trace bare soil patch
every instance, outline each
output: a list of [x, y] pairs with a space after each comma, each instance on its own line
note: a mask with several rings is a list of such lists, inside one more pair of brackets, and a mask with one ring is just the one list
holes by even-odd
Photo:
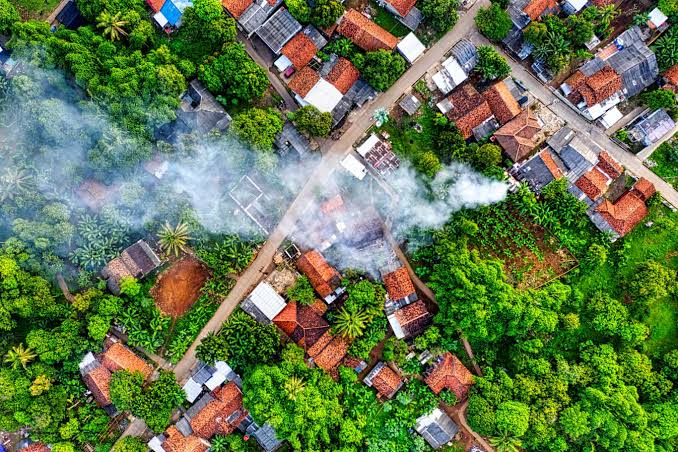
[[185, 314], [199, 297], [201, 288], [210, 275], [208, 268], [193, 256], [185, 256], [174, 263], [159, 275], [154, 286], [150, 292], [161, 312], [172, 317], [177, 318]]

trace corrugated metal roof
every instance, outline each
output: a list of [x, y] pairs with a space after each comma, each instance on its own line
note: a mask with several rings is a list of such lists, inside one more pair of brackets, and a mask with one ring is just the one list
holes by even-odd
[[288, 42], [292, 37], [302, 29], [301, 24], [290, 14], [288, 10], [284, 8], [280, 8], [255, 32], [262, 40], [276, 55], [280, 53], [284, 44]]

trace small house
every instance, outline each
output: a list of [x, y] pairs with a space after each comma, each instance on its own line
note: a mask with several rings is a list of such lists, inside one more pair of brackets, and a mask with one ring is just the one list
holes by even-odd
[[416, 30], [423, 19], [423, 15], [421, 11], [415, 7], [416, 0], [380, 0], [379, 4], [392, 14], [404, 25], [412, 31]]
[[282, 0], [222, 0], [222, 4], [226, 9], [234, 18], [239, 29], [243, 31], [249, 39], [257, 31], [276, 10], [281, 3], [282, 5]]
[[310, 362], [329, 373], [334, 377], [338, 376], [337, 369], [344, 359], [350, 345], [350, 341], [343, 337], [338, 335], [334, 335], [328, 330], [320, 338], [317, 342], [307, 350]]
[[664, 109], [659, 109], [642, 116], [638, 119], [627, 129], [630, 139], [645, 146], [650, 146], [660, 141], [666, 135], [672, 132], [677, 125]]
[[239, 387], [234, 382], [230, 382], [225, 385], [217, 388], [212, 392], [206, 394], [202, 397], [189, 409], [185, 415], [189, 422], [190, 427], [193, 433], [198, 436], [205, 439], [209, 439], [215, 435], [227, 435], [233, 432], [249, 413], [244, 409], [242, 403], [242, 393]]
[[411, 94], [407, 94], [399, 103], [399, 105], [409, 116], [413, 116], [418, 111], [421, 106], [420, 100], [415, 96]]
[[648, 212], [646, 202], [656, 191], [654, 185], [646, 179], [640, 178], [631, 189], [627, 191], [618, 199], [614, 202], [604, 198], [602, 202], [596, 203], [589, 211], [589, 216], [596, 227], [603, 232], [609, 234], [612, 241], [624, 236], [630, 232], [647, 216]]
[[416, 421], [415, 429], [427, 442], [433, 449], [439, 449], [450, 443], [459, 431], [458, 425], [444, 412], [439, 408], [435, 408], [431, 413], [419, 417]]
[[[662, 76], [663, 84], [663, 88], [673, 91], [674, 93], [678, 93], [678, 63], [664, 72]], [[0, 52], [0, 59], [2, 54]]]
[[575, 181], [574, 187], [569, 190], [576, 197], [590, 205], [605, 194], [612, 183], [616, 180], [623, 174], [624, 168], [606, 152], [604, 151], [599, 154], [599, 162]]
[[280, 54], [283, 46], [295, 36], [302, 28], [301, 24], [294, 18], [286, 8], [280, 8], [257, 29], [255, 33], [269, 48], [276, 55]]
[[493, 128], [482, 127], [487, 120], [492, 120], [494, 116], [490, 107], [487, 99], [476, 90], [471, 84], [467, 83], [452, 93], [445, 101], [438, 104], [438, 108], [452, 121], [454, 121], [464, 139], [469, 139], [472, 135], [481, 134], [476, 128], [481, 128], [489, 133], [497, 129], [499, 125], [496, 120], [492, 123], [497, 126]]
[[428, 310], [422, 300], [419, 300], [400, 308], [394, 310], [386, 309], [387, 318], [396, 338], [403, 339], [416, 336], [425, 330], [427, 326], [431, 323], [433, 316]]
[[323, 48], [328, 42], [317, 29], [311, 25], [307, 25], [302, 31], [298, 33], [283, 46], [281, 50], [281, 56], [275, 63], [278, 70], [282, 72], [292, 65], [297, 71], [305, 66], [312, 60], [319, 50]]
[[291, 122], [287, 121], [284, 125], [282, 131], [277, 136], [273, 145], [280, 156], [284, 156], [293, 155], [301, 159], [314, 150], [309, 139], [300, 132]]
[[542, 121], [531, 108], [523, 111], [517, 116], [499, 129], [494, 134], [494, 138], [508, 156], [515, 162], [519, 162], [529, 155], [540, 143], [541, 132], [543, 125]]
[[413, 64], [415, 60], [425, 52], [426, 48], [422, 42], [418, 39], [414, 33], [409, 33], [397, 44], [396, 49], [403, 57], [408, 63]]
[[191, 434], [185, 436], [174, 426], [170, 426], [164, 434], [152, 438], [147, 445], [153, 452], [206, 452], [210, 446], [209, 442], [202, 438]]
[[365, 166], [352, 154], [348, 154], [340, 163], [343, 168], [351, 175], [359, 180], [363, 180], [367, 173]]
[[404, 306], [417, 300], [418, 297], [413, 283], [406, 268], [405, 267], [401, 267], [396, 270], [386, 274], [382, 277], [387, 293], [386, 306], [393, 305], [399, 307]]
[[263, 426], [260, 426], [248, 415], [238, 427], [238, 430], [244, 434], [254, 438], [264, 452], [273, 452], [279, 449], [282, 445], [282, 441], [277, 438], [276, 433], [272, 426], [266, 422]]
[[374, 387], [377, 392], [377, 396], [379, 400], [386, 400], [391, 399], [402, 386], [404, 382], [402, 378], [382, 361], [380, 361], [368, 374], [362, 381], [369, 387]]
[[500, 124], [505, 124], [522, 112], [522, 109], [504, 81], [500, 80], [492, 85], [490, 88], [483, 92], [483, 96], [487, 99], [490, 109], [493, 115]]
[[[595, 64], [586, 64], [564, 82], [561, 86], [562, 93], [590, 120], [598, 119], [607, 111], [622, 101], [622, 76], [609, 66], [603, 65], [599, 67]], [[588, 63], [596, 63], [595, 59]]]
[[140, 279], [146, 276], [161, 265], [161, 260], [149, 245], [144, 240], [140, 240], [135, 243], [123, 251], [120, 256], [113, 259], [105, 266], [101, 273], [106, 281], [108, 289], [115, 295], [120, 295], [120, 281], [126, 277], [131, 277], [136, 279]]
[[466, 80], [477, 64], [478, 60], [477, 48], [469, 40], [463, 39], [454, 45], [450, 51], [450, 56], [442, 64], [442, 69], [432, 76], [432, 80], [440, 91], [445, 95], [449, 93]]
[[473, 383], [473, 377], [471, 373], [461, 362], [457, 357], [447, 352], [434, 360], [425, 374], [425, 382], [437, 396], [444, 388], [454, 393], [458, 401], [464, 400], [467, 396], [469, 390]]
[[[655, 83], [659, 75], [659, 70], [655, 54], [645, 43], [643, 34], [638, 26], [633, 26], [622, 33], [608, 46], [613, 52], [606, 61], [622, 77], [622, 93], [627, 98], [635, 96]], [[600, 51], [605, 52], [607, 48]]]
[[308, 351], [330, 328], [329, 324], [322, 318], [320, 313], [312, 306], [304, 305], [294, 301], [290, 301], [285, 307], [273, 320], [273, 323], [305, 351]]
[[375, 134], [371, 134], [366, 141], [356, 148], [356, 150], [370, 166], [376, 170], [383, 178], [393, 173], [400, 165], [400, 160], [392, 151], [390, 143], [380, 140]]
[[322, 112], [331, 112], [341, 100], [343, 96], [340, 90], [326, 80], [320, 77], [319, 72], [307, 66], [296, 73], [289, 84], [290, 90], [295, 94], [295, 98], [301, 106], [312, 105]]
[[337, 270], [332, 267], [318, 251], [312, 250], [303, 254], [297, 263], [299, 269], [309, 280], [315, 290], [328, 304], [333, 302], [344, 290], [341, 286], [341, 276]]
[[86, 21], [80, 12], [75, 1], [72, 0], [67, 2], [59, 12], [56, 17], [56, 22], [60, 24], [69, 29], [74, 30], [86, 24]]
[[188, 402], [193, 403], [205, 390], [212, 391], [226, 382], [233, 381], [240, 386], [240, 378], [225, 361], [218, 361], [211, 365], [203, 364], [197, 368], [186, 382], [183, 387]]
[[656, 6], [648, 15], [647, 25], [651, 30], [662, 31], [666, 30], [669, 25], [669, 21], [667, 16]]
[[568, 15], [573, 15], [579, 12], [584, 6], [588, 4], [588, 0], [565, 0], [562, 5], [563, 11]]
[[240, 307], [260, 323], [267, 324], [272, 323], [274, 318], [285, 308], [286, 304], [285, 300], [279, 295], [271, 285], [266, 282], [261, 282], [255, 287], [247, 298], [241, 302]]
[[26, 439], [20, 441], [15, 449], [19, 452], [51, 452], [51, 447], [41, 442], [33, 442], [28, 438], [24, 438]]
[[512, 21], [513, 25], [507, 36], [502, 41], [507, 48], [516, 56], [521, 60], [526, 59], [532, 51], [533, 47], [532, 45], [524, 41], [523, 31], [531, 22], [549, 14], [555, 14], [559, 11], [556, 0], [512, 0], [508, 2], [507, 12]]
[[396, 47], [399, 39], [372, 21], [355, 9], [352, 8], [347, 10], [341, 20], [337, 29], [338, 33], [348, 38], [356, 45], [367, 52], [379, 50], [379, 49], [392, 50]]

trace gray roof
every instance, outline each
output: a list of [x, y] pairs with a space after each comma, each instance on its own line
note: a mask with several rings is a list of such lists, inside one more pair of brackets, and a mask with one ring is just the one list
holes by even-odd
[[659, 109], [646, 115], [629, 129], [631, 137], [647, 146], [657, 142], [666, 134], [674, 128], [676, 124], [664, 109]]
[[270, 452], [274, 451], [280, 447], [282, 443], [277, 437], [274, 429], [270, 424], [266, 423], [260, 428], [254, 431], [253, 435], [259, 444], [266, 452]]
[[558, 154], [575, 136], [575, 132], [571, 128], [567, 127], [563, 127], [547, 140], [547, 144]]
[[594, 165], [598, 162], [598, 152], [590, 145], [592, 144], [589, 140], [585, 140], [576, 135], [558, 154], [565, 168], [564, 175], [572, 182], [574, 182]]
[[354, 105], [360, 107], [368, 101], [376, 97], [376, 91], [362, 79], [357, 80], [332, 111], [333, 121], [333, 126], [336, 126], [346, 115]]
[[301, 24], [290, 14], [288, 10], [284, 8], [280, 8], [255, 32], [262, 40], [276, 55], [279, 54], [283, 46], [302, 29]]
[[289, 154], [292, 150], [300, 157], [302, 157], [311, 151], [311, 144], [308, 138], [301, 134], [295, 126], [290, 122], [286, 122], [283, 127], [283, 129], [276, 138], [275, 142], [275, 146], [277, 149], [279, 154], [283, 156]]
[[524, 35], [522, 30], [515, 26], [514, 26], [506, 37], [502, 42], [511, 52], [521, 60], [525, 59], [532, 53], [534, 46], [524, 40]]
[[415, 31], [423, 20], [423, 13], [414, 5], [409, 12], [405, 17], [396, 16], [399, 21], [409, 29], [412, 31]]
[[[514, 171], [514, 175], [518, 180], [526, 182], [531, 189], [537, 193], [538, 193], [547, 185], [555, 179], [553, 175], [542, 159], [541, 157], [541, 153], [538, 153], [521, 165], [518, 169]], [[552, 158], [556, 161], [557, 157], [551, 152]], [[544, 152], [550, 152], [548, 150]]]
[[213, 367], [208, 365], [204, 365], [198, 369], [192, 377], [195, 382], [199, 384], [203, 384], [212, 377], [213, 373], [217, 370]]
[[185, 417], [181, 417], [175, 424], [175, 426], [179, 432], [183, 434], [184, 436], [188, 436], [192, 434], [194, 432], [193, 431], [187, 418]]
[[459, 427], [454, 423], [450, 417], [438, 408], [431, 413], [417, 419], [415, 430], [435, 449], [439, 448], [450, 442], [459, 431]]
[[459, 41], [451, 48], [450, 53], [457, 61], [464, 71], [468, 74], [473, 71], [478, 62], [478, 55], [476, 46], [467, 39], [463, 39]]
[[417, 97], [413, 95], [409, 94], [404, 97], [399, 104], [399, 105], [407, 114], [411, 115], [415, 114], [420, 107], [421, 103]]
[[659, 70], [655, 55], [645, 43], [639, 26], [634, 26], [618, 36], [614, 42], [620, 50], [612, 55], [607, 61], [616, 72], [620, 74], [622, 78], [624, 95], [628, 98], [636, 95], [655, 82], [659, 74]]
[[527, 26], [531, 22], [531, 18], [527, 14], [522, 11], [529, 2], [529, 0], [515, 0], [510, 2], [507, 11], [514, 25], [521, 30]]
[[238, 22], [249, 35], [251, 35], [260, 28], [273, 12], [282, 2], [282, 0], [277, 0], [275, 5], [271, 5], [267, 0], [255, 0], [243, 13], [238, 19]]
[[195, 402], [187, 411], [185, 415], [188, 420], [192, 419], [195, 416], [206, 406], [215, 399], [210, 393], [206, 393]]
[[327, 44], [327, 40], [313, 25], [309, 24], [301, 32], [308, 37], [313, 43], [317, 49], [321, 49]]
[[258, 308], [250, 298], [247, 298], [240, 303], [240, 308], [251, 316], [258, 322], [262, 324], [267, 325], [272, 323], [270, 319]]
[[581, 66], [580, 70], [584, 76], [589, 77], [593, 75], [598, 72], [606, 66], [605, 61], [598, 57], [597, 57], [588, 61]]
[[475, 138], [480, 141], [481, 140], [496, 131], [500, 126], [497, 120], [492, 116], [476, 127], [472, 131]]

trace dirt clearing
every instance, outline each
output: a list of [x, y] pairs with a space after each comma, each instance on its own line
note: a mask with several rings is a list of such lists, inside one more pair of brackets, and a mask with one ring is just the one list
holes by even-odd
[[210, 274], [206, 266], [192, 256], [186, 256], [175, 262], [158, 276], [155, 284], [150, 292], [155, 301], [157, 306], [164, 314], [177, 318], [187, 312], [200, 295], [200, 289], [208, 278]]

